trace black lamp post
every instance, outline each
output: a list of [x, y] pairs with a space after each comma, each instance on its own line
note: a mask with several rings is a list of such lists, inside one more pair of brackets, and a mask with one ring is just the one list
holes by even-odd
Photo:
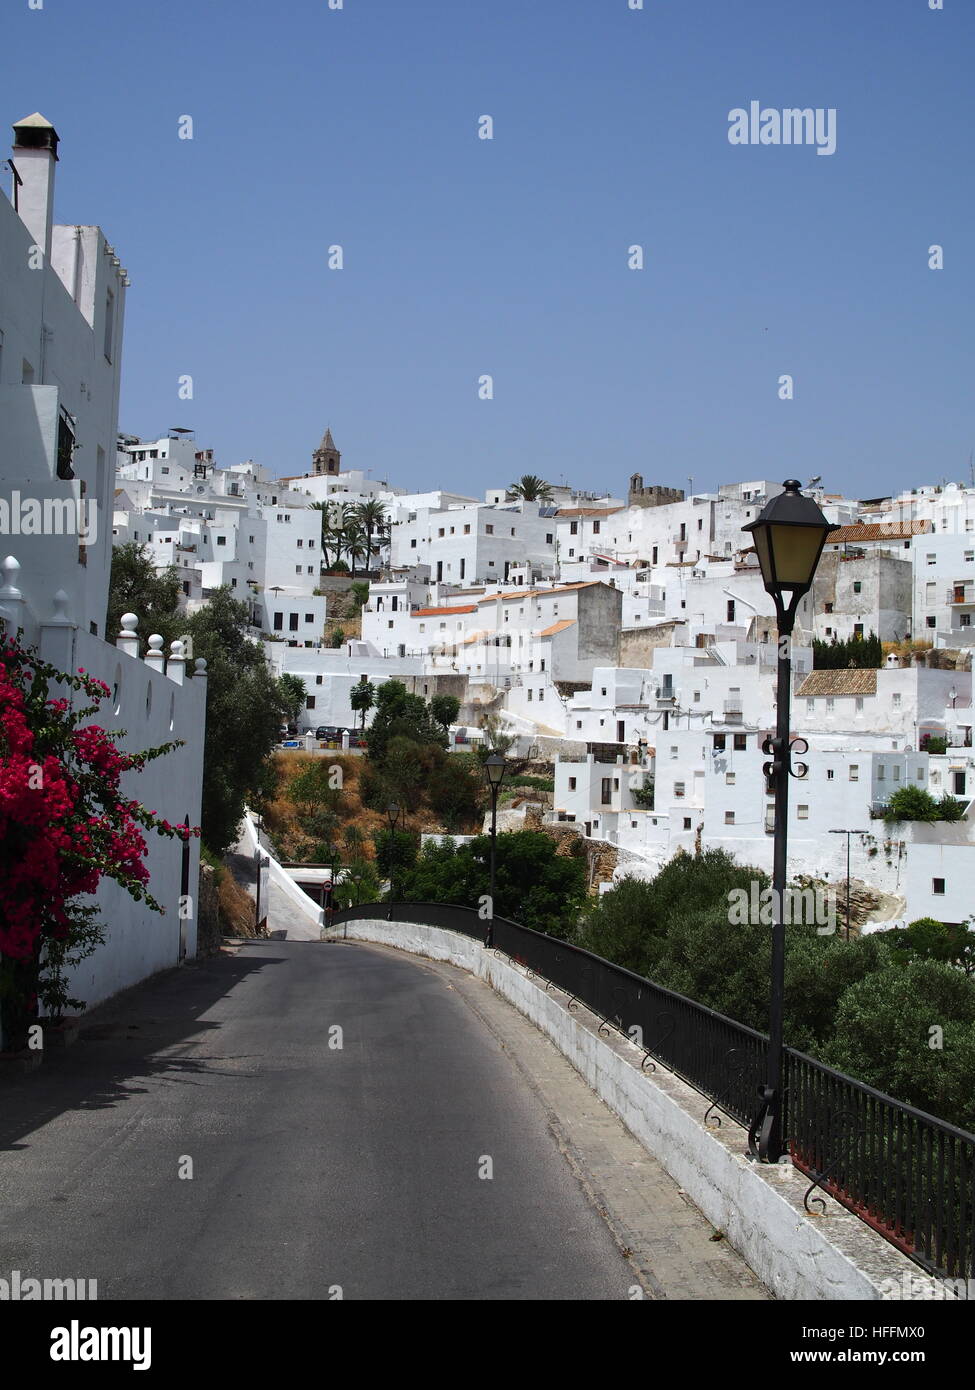
[[497, 799], [506, 769], [506, 761], [500, 753], [493, 753], [485, 760], [485, 770], [492, 801], [491, 835], [490, 842], [490, 874], [489, 905], [490, 913], [484, 945], [489, 948], [493, 945], [493, 924], [495, 903], [497, 816]]
[[783, 1009], [785, 949], [784, 896], [786, 886], [789, 776], [805, 774], [804, 764], [792, 772], [790, 740], [791, 672], [791, 639], [799, 601], [810, 590], [827, 535], [832, 528], [815, 501], [802, 495], [798, 480], [785, 481], [783, 492], [770, 500], [757, 519], [741, 529], [751, 534], [760, 565], [766, 591], [772, 596], [776, 611], [778, 640], [776, 734], [762, 746], [773, 759], [765, 765], [768, 788], [774, 791], [773, 896], [775, 919], [772, 936], [770, 1012], [766, 1082], [759, 1090], [762, 1104], [749, 1130], [749, 1149], [761, 1162], [775, 1163], [783, 1151]]
[[391, 917], [391, 907], [394, 900], [394, 872], [396, 852], [395, 834], [400, 814], [400, 807], [394, 803], [390, 803], [387, 807], [386, 814], [390, 832], [389, 847], [389, 878], [390, 882], [389, 893], [390, 909], [387, 917]]

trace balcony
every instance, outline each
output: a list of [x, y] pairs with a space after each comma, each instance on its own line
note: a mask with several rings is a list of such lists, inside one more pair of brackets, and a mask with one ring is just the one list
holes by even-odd
[[723, 705], [724, 721], [727, 723], [741, 723], [743, 718], [743, 712], [741, 706], [742, 702], [739, 700], [724, 700]]
[[946, 591], [945, 602], [951, 606], [970, 606], [975, 605], [975, 583], [953, 583]]
[[670, 685], [663, 685], [655, 688], [655, 699], [658, 705], [665, 705], [669, 706], [676, 703], [676, 690]]

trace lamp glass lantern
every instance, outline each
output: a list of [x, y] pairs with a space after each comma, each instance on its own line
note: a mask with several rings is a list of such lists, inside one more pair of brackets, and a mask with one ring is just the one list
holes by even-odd
[[506, 769], [506, 762], [503, 756], [497, 753], [492, 753], [485, 761], [485, 770], [489, 785], [493, 790], [497, 790], [501, 785]]
[[[802, 495], [799, 482], [791, 478], [783, 484], [784, 491], [770, 500], [756, 520], [741, 528], [751, 535], [762, 572], [765, 590], [773, 596], [780, 617], [792, 618], [799, 599], [809, 590], [829, 532], [835, 528], [826, 518], [815, 501]], [[785, 590], [790, 594], [788, 609], [785, 602]]]

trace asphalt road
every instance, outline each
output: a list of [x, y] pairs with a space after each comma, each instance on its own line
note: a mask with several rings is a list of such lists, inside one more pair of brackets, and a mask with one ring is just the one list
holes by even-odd
[[271, 941], [248, 944], [234, 954], [163, 976], [92, 1015], [82, 1041], [29, 1076], [0, 1080], [0, 1276], [97, 1278], [99, 1297], [131, 1299], [626, 1299], [634, 1274], [554, 1141], [544, 1106], [498, 1038], [450, 985], [415, 959], [363, 946]]

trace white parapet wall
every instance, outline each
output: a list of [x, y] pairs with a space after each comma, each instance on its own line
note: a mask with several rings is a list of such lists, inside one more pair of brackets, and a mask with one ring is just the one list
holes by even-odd
[[[310, 898], [274, 857], [263, 850], [268, 869], [269, 882], [281, 890], [292, 906], [304, 916], [311, 925], [321, 929], [324, 924], [324, 913], [322, 907]], [[257, 832], [252, 812], [248, 811], [245, 816], [242, 828], [242, 842], [252, 855], [256, 854], [259, 844]]]
[[802, 1202], [810, 1181], [789, 1162], [767, 1167], [747, 1158], [745, 1131], [726, 1116], [714, 1127], [703, 1122], [708, 1103], [697, 1091], [660, 1066], [653, 1074], [642, 1070], [643, 1051], [615, 1031], [608, 1037], [598, 1033], [600, 1019], [577, 1005], [570, 1013], [563, 992], [549, 992], [521, 966], [464, 935], [439, 928], [375, 918], [343, 922], [333, 934], [389, 946], [470, 970], [508, 1000], [552, 1040], [601, 1099], [613, 1110], [778, 1298], [789, 1300], [837, 1300], [928, 1299], [946, 1297], [941, 1281], [926, 1276], [914, 1263], [838, 1203], [816, 1190], [825, 1212], [809, 1215]]

